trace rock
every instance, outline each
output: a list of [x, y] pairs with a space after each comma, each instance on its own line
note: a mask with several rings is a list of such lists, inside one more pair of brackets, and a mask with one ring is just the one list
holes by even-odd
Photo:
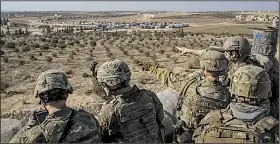
[[20, 130], [22, 126], [21, 121], [14, 119], [1, 119], [1, 143], [8, 143], [19, 130]]
[[168, 88], [163, 91], [156, 94], [161, 102], [162, 102], [164, 111], [164, 117], [162, 121], [162, 125], [164, 126], [165, 130], [165, 139], [166, 139], [172, 135], [173, 129], [172, 125], [175, 125], [177, 120], [176, 119], [175, 114], [175, 110], [178, 100], [180, 96], [178, 92], [170, 88]]
[[173, 115], [175, 115], [175, 110], [179, 97], [180, 97], [179, 92], [175, 91], [174, 89], [168, 88], [163, 91], [156, 94], [163, 105], [164, 110], [168, 112]]

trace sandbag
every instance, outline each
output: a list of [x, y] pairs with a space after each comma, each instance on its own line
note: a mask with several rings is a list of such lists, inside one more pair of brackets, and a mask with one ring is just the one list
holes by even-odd
[[1, 119], [1, 143], [8, 143], [13, 137], [22, 127], [21, 121], [14, 119]]
[[172, 136], [173, 129], [172, 125], [175, 125], [176, 123], [175, 110], [179, 97], [179, 93], [173, 89], [169, 88], [168, 88], [163, 91], [156, 94], [163, 105], [164, 113], [164, 117], [162, 121], [162, 125], [164, 126], [165, 132], [165, 140], [168, 137]]
[[156, 94], [163, 105], [163, 109], [173, 115], [175, 115], [175, 109], [180, 96], [178, 92], [171, 88], [168, 88], [163, 91]]

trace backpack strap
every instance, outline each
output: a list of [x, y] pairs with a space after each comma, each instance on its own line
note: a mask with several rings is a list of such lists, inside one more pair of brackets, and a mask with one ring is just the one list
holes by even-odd
[[195, 82], [196, 82], [197, 79], [195, 78], [193, 78], [187, 82], [181, 89], [180, 96], [178, 101], [176, 105], [176, 110], [179, 111], [181, 110], [184, 98], [185, 98], [186, 92], [191, 85], [192, 84]]
[[71, 114], [67, 123], [61, 136], [59, 139], [58, 143], [62, 143], [63, 141], [63, 139], [64, 141], [69, 132], [73, 123], [73, 119], [72, 119], [74, 114], [74, 110], [72, 108]]

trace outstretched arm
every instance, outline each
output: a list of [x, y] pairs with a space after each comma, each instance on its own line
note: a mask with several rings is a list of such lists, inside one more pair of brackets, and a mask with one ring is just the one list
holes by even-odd
[[157, 79], [161, 81], [168, 87], [170, 87], [178, 91], [180, 91], [183, 86], [184, 86], [184, 82], [185, 78], [175, 74], [175, 73], [172, 72], [166, 69], [155, 67], [157, 66], [147, 65], [146, 65], [144, 70], [146, 71], [150, 71], [152, 75], [154, 75]]
[[176, 47], [181, 53], [182, 54], [190, 53], [195, 55], [200, 56], [205, 52], [206, 52], [206, 50], [202, 50], [190, 49], [183, 47], [177, 47], [176, 45]]

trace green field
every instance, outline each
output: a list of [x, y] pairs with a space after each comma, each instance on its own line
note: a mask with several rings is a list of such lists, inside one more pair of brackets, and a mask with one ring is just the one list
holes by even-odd
[[216, 25], [209, 25], [205, 26], [191, 27], [184, 28], [185, 33], [186, 32], [190, 32], [199, 33], [197, 32], [204, 33], [214, 33], [219, 34], [223, 33], [238, 34], [251, 34], [253, 33], [253, 29], [248, 29], [248, 27], [264, 28], [263, 27], [265, 26], [261, 25], [257, 25], [249, 24], [250, 25], [244, 24], [235, 24], [229, 25], [220, 24]]

